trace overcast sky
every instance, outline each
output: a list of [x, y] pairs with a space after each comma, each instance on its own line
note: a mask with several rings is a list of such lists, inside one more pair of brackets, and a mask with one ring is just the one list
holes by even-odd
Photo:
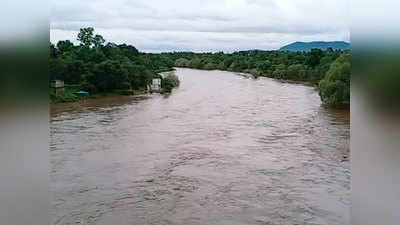
[[52, 0], [50, 23], [50, 38], [53, 43], [67, 39], [76, 42], [76, 36], [80, 28], [91, 26], [108, 41], [118, 43], [125, 43], [135, 45], [140, 51], [149, 52], [174, 51], [194, 51], [198, 52], [211, 51], [222, 51], [229, 52], [237, 50], [260, 49], [268, 50], [277, 49], [286, 44], [296, 41], [349, 41], [349, 17], [347, 0], [83, 0]]

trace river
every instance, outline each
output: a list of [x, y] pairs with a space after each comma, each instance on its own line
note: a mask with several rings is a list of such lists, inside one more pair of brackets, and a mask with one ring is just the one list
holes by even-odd
[[267, 78], [250, 79], [231, 72], [215, 71], [206, 71], [178, 68], [176, 72], [182, 84], [168, 96], [156, 94], [145, 96], [117, 96], [86, 100], [85, 102], [56, 104], [51, 106], [50, 138], [51, 186], [53, 197], [52, 224], [59, 225], [75, 224], [120, 225], [174, 224], [185, 225], [241, 225], [348, 224], [350, 203], [350, 164], [348, 160], [344, 160], [349, 148], [349, 110], [330, 109], [322, 106], [317, 91], [311, 86], [283, 82]]

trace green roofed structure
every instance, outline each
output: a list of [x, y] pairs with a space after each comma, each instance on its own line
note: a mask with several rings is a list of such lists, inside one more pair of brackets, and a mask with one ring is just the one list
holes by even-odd
[[78, 95], [81, 96], [89, 96], [89, 93], [85, 91], [80, 90], [80, 91], [73, 93]]

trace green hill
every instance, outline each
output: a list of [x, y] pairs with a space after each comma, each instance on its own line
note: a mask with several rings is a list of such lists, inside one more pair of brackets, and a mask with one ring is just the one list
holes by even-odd
[[329, 48], [331, 48], [335, 50], [344, 50], [349, 49], [350, 45], [349, 43], [341, 41], [326, 42], [320, 41], [317, 41], [313, 42], [295, 42], [284, 46], [279, 49], [281, 51], [309, 51], [314, 48], [325, 50]]

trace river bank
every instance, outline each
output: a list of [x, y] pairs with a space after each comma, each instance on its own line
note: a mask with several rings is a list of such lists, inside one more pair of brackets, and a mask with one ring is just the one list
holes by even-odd
[[76, 102], [81, 101], [87, 99], [93, 99], [107, 97], [113, 96], [130, 95], [134, 96], [135, 95], [142, 95], [148, 93], [150, 93], [146, 90], [116, 90], [107, 92], [103, 92], [90, 95], [86, 96], [82, 96], [82, 97], [75, 94], [78, 90], [76, 89], [70, 89], [67, 87], [64, 93], [60, 94], [56, 96], [54, 95], [50, 97], [51, 103], [54, 104], [73, 102]]
[[210, 70], [210, 69], [195, 68], [185, 67], [175, 67], [178, 68], [185, 68], [201, 70], [208, 71], [218, 71], [231, 72], [244, 77], [248, 78], [257, 79], [260, 77], [262, 77], [274, 79], [280, 82], [290, 83], [295, 84], [301, 84], [310, 86], [314, 87], [319, 94], [321, 98], [323, 104], [328, 107], [342, 109], [349, 109], [350, 107], [350, 102], [338, 102], [334, 103], [329, 101], [324, 100], [322, 96], [321, 97], [320, 81], [322, 80], [299, 79], [287, 79], [279, 77], [272, 75], [263, 74], [256, 72], [251, 72], [251, 70], [237, 71], [226, 70], [214, 69]]
[[218, 69], [225, 71], [249, 73], [256, 77], [264, 76], [276, 79], [281, 79], [294, 81], [309, 82], [316, 84], [318, 83], [320, 98], [326, 104], [337, 106], [344, 105], [348, 105], [350, 101], [350, 51], [333, 51], [329, 50], [323, 51], [319, 49], [314, 49], [309, 52], [261, 51], [263, 50], [252, 50], [229, 53], [202, 53], [180, 52], [174, 53], [169, 56], [175, 61], [175, 66], [188, 68], [210, 70]]
[[280, 78], [276, 76], [272, 75], [265, 74], [261, 74], [249, 71], [234, 71], [228, 70], [214, 69], [212, 70], [199, 68], [181, 67], [177, 67], [175, 68], [180, 68], [184, 69], [184, 68], [200, 70], [207, 71], [221, 71], [234, 73], [245, 77], [250, 78], [256, 79], [260, 77], [264, 77], [273, 79], [284, 82], [297, 84], [301, 84], [313, 86], [318, 87], [319, 82], [320, 80], [297, 79], [290, 79]]
[[[238, 72], [226, 70], [215, 70], [218, 71], [231, 72], [247, 78], [257, 79], [261, 77], [269, 78], [274, 79], [281, 82], [296, 84], [301, 84], [311, 86], [318, 88], [318, 82], [320, 81], [301, 80], [292, 80], [288, 79], [278, 78], [272, 75], [260, 74], [262, 75], [255, 75], [249, 72]], [[198, 69], [201, 70], [209, 71], [211, 70], [202, 69]]]
[[85, 88], [83, 85], [65, 85], [65, 89], [63, 93], [57, 94], [58, 95], [52, 94], [50, 96], [50, 102], [55, 104], [58, 103], [75, 102], [90, 98], [100, 98], [109, 96], [124, 95], [129, 95], [133, 96], [140, 95], [156, 93], [166, 94], [171, 93], [172, 89], [178, 87], [180, 82], [178, 77], [174, 74], [174, 70], [170, 71], [165, 71], [158, 73], [157, 77], [160, 81], [160, 84], [156, 84], [158, 85], [157, 89], [153, 89], [151, 84], [148, 85], [146, 91], [145, 89], [133, 90], [132, 89], [114, 90], [92, 94], [88, 93], [88, 96], [80, 96], [76, 93]]

